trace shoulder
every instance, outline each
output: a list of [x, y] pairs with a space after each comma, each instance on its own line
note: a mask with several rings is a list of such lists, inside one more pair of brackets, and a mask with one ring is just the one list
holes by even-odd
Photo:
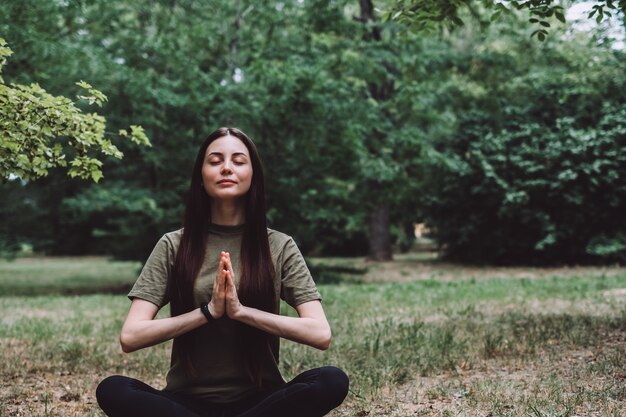
[[167, 251], [171, 253], [176, 252], [179, 246], [182, 234], [182, 229], [169, 232], [162, 235], [158, 241], [156, 245], [156, 249], [160, 249], [160, 251]]
[[271, 253], [278, 254], [283, 253], [285, 249], [289, 249], [298, 248], [293, 238], [289, 235], [273, 229], [268, 228], [268, 237]]
[[161, 240], [171, 244], [173, 244], [177, 247], [180, 242], [183, 228], [177, 230], [165, 233], [161, 238]]
[[268, 233], [268, 239], [270, 243], [270, 245], [275, 244], [283, 244], [289, 241], [289, 240], [293, 240], [292, 237], [286, 234], [276, 230], [269, 228], [267, 229]]

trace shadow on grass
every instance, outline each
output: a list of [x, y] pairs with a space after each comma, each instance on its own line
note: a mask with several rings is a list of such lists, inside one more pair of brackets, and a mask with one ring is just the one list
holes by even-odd
[[12, 287], [0, 287], [0, 293], [3, 296], [42, 296], [49, 295], [72, 296], [102, 294], [117, 295], [124, 295], [129, 292], [133, 284], [127, 283], [121, 283], [119, 284], [85, 286], [75, 286], [77, 287], [67, 286], [62, 287], [56, 286]]
[[352, 283], [360, 283], [363, 281], [359, 278], [367, 272], [367, 268], [362, 268], [345, 265], [331, 265], [318, 262], [308, 262], [309, 268], [311, 273], [314, 278], [316, 284], [329, 284]]

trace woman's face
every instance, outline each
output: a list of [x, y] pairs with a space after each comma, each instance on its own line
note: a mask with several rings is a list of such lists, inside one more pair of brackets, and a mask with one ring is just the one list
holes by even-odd
[[244, 196], [248, 191], [251, 185], [253, 171], [249, 153], [247, 148], [241, 140], [233, 136], [223, 136], [213, 141], [208, 147], [205, 156], [202, 172], [202, 180], [204, 189], [211, 198], [218, 200], [238, 199]]

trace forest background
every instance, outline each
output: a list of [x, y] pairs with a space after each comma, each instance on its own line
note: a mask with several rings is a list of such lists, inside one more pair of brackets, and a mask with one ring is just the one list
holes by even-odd
[[[498, 264], [613, 263], [626, 261], [626, 57], [622, 39], [615, 39], [606, 18], [591, 30], [576, 30], [574, 23], [561, 23], [563, 11], [536, 19], [524, 12], [504, 14], [489, 24], [495, 10], [479, 2], [453, 16], [453, 24], [415, 31], [403, 23], [402, 2], [373, 4], [369, 1], [267, 1], [262, 6], [252, 1], [25, 1], [6, 2], [0, 10], [0, 33], [14, 53], [7, 58], [2, 72], [6, 83], [38, 83], [51, 94], [73, 97], [81, 90], [75, 83], [84, 79], [109, 98], [98, 112], [107, 119], [105, 137], [124, 154], [124, 159], [106, 158], [98, 183], [68, 177], [64, 169], [52, 168], [34, 182], [8, 173], [0, 185], [0, 251], [6, 256], [28, 251], [56, 255], [108, 254], [121, 259], [144, 260], [161, 234], [179, 227], [194, 155], [204, 136], [218, 126], [237, 126], [255, 138], [266, 167], [269, 226], [292, 234], [306, 255], [366, 255], [383, 261], [413, 245], [413, 225], [426, 222], [443, 256], [454, 261]], [[116, 133], [130, 125], [141, 125], [153, 146], [138, 146]], [[395, 4], [398, 10], [389, 21], [380, 18]], [[85, 101], [76, 104], [86, 112], [94, 111]], [[623, 29], [624, 15], [617, 13], [618, 23]]]

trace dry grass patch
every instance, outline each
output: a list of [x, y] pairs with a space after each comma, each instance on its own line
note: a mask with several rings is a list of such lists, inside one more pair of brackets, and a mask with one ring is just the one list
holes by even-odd
[[[343, 367], [351, 377], [351, 393], [344, 405], [332, 417], [359, 416], [522, 416], [526, 417], [587, 416], [615, 417], [625, 415], [626, 359], [626, 270], [622, 268], [469, 268], [433, 262], [429, 259], [398, 256], [396, 263], [374, 264], [352, 259], [322, 260], [336, 263], [334, 272], [351, 276], [333, 285], [319, 285], [334, 333], [332, 346], [326, 353], [285, 341], [281, 351], [281, 368], [287, 379], [308, 368], [328, 364]], [[18, 293], [0, 293], [0, 348], [4, 360], [0, 362], [0, 416], [103, 416], [94, 399], [96, 384], [110, 374], [123, 374], [143, 380], [158, 388], [163, 386], [168, 365], [170, 344], [163, 344], [128, 355], [121, 353], [117, 337], [130, 303], [124, 295], [22, 295], [22, 284], [10, 287]], [[34, 294], [52, 288], [54, 294], [88, 283], [106, 288], [119, 272], [119, 264], [80, 259], [76, 262], [87, 270], [90, 261], [103, 274], [101, 281], [94, 270], [85, 276], [72, 275], [82, 268], [72, 265], [65, 274], [60, 264], [55, 265], [58, 282], [45, 280]], [[36, 287], [41, 270], [30, 268], [27, 272], [13, 271]], [[6, 270], [0, 263], [0, 281], [13, 286]]]
[[453, 371], [426, 377], [417, 377], [399, 386], [385, 385], [372, 403], [352, 399], [337, 416], [384, 416], [393, 417], [416, 416], [442, 417], [455, 416], [486, 416], [535, 417], [562, 416], [617, 417], [626, 415], [626, 375], [625, 352], [626, 332], [616, 332], [604, 343], [593, 349], [577, 350], [562, 350], [556, 347], [548, 351], [543, 351], [532, 357], [488, 360], [473, 369], [458, 368]]

